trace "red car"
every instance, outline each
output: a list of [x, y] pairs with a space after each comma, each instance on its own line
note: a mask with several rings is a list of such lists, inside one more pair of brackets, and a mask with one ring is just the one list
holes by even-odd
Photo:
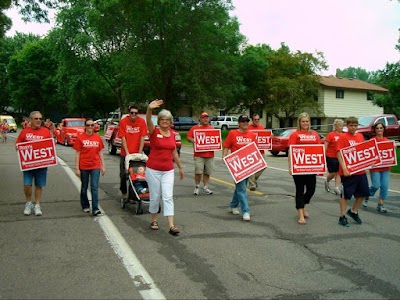
[[84, 132], [85, 130], [85, 123], [86, 119], [84, 118], [66, 118], [62, 120], [62, 121], [56, 129], [54, 133], [55, 134], [55, 138], [57, 143], [63, 144], [66, 146], [73, 145], [78, 135], [79, 134]]
[[[270, 150], [270, 153], [275, 156], [276, 156], [281, 152], [285, 152], [286, 157], [288, 154], [289, 148], [288, 143], [289, 137], [293, 132], [297, 130], [298, 129], [293, 128], [292, 129], [288, 129], [283, 131], [276, 135], [272, 136], [272, 150]], [[323, 144], [325, 140], [324, 136], [318, 133], [319, 136], [321, 140], [322, 145]]]
[[[108, 145], [108, 151], [110, 155], [116, 155], [117, 149], [121, 147], [121, 140], [118, 136], [118, 124], [113, 124], [108, 126], [104, 137]], [[175, 134], [176, 146], [179, 155], [182, 146], [180, 133], [174, 130], [173, 130]], [[150, 153], [150, 144], [149, 137], [147, 134], [145, 137], [143, 152], [147, 155]], [[157, 115], [153, 115], [152, 118], [153, 124], [157, 126]], [[140, 114], [137, 116], [146, 120], [146, 114]], [[125, 114], [120, 118], [122, 119], [130, 115]]]

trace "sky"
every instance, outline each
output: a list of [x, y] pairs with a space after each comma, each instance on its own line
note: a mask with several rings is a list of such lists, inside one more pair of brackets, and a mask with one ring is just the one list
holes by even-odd
[[[330, 68], [322, 75], [334, 75], [337, 68], [358, 67], [371, 71], [384, 69], [387, 62], [392, 63], [400, 61], [400, 51], [394, 49], [400, 36], [400, 2], [396, 0], [260, 0], [232, 0], [235, 9], [231, 14], [236, 16], [240, 24], [240, 32], [246, 36], [248, 44], [254, 45], [263, 43], [269, 45], [274, 49], [278, 49], [283, 41], [292, 51], [310, 52], [311, 53], [322, 52]], [[33, 23], [25, 24], [14, 10], [7, 13], [12, 19], [15, 26], [6, 34], [11, 37], [16, 31], [44, 35], [52, 26], [47, 24], [43, 25]]]

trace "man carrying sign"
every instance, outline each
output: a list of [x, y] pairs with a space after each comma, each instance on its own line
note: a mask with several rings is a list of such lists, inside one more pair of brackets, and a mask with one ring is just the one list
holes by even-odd
[[[47, 175], [47, 167], [24, 171], [23, 172], [24, 192], [26, 201], [24, 211], [24, 215], [30, 216], [32, 212], [32, 207], [34, 210], [35, 216], [41, 216], [42, 213], [40, 205], [42, 194], [42, 188], [46, 185]], [[30, 126], [22, 130], [17, 139], [16, 144], [24, 142], [40, 140], [50, 138], [52, 138], [50, 131], [44, 127], [42, 127], [42, 114], [38, 111], [31, 112], [29, 117], [30, 121]], [[32, 199], [32, 190], [33, 178], [35, 182], [35, 190], [34, 194], [35, 200], [35, 205], [33, 208]]]
[[[208, 186], [210, 175], [212, 174], [213, 170], [214, 151], [199, 152], [194, 150], [194, 154], [193, 154], [195, 166], [195, 188], [193, 194], [195, 195], [199, 195], [199, 189], [202, 176], [203, 178], [203, 190], [205, 194], [210, 195], [213, 193]], [[194, 136], [194, 130], [209, 129], [214, 129], [214, 127], [209, 124], [209, 116], [207, 112], [202, 112], [200, 115], [200, 124], [196, 125], [191, 128], [187, 134], [187, 140], [195, 145], [196, 142]]]
[[346, 217], [347, 201], [354, 196], [355, 198], [352, 208], [347, 210], [347, 215], [351, 217], [357, 224], [361, 224], [362, 222], [359, 216], [358, 211], [359, 208], [364, 199], [369, 196], [369, 191], [368, 182], [365, 169], [354, 174], [350, 175], [340, 151], [342, 149], [351, 146], [353, 146], [364, 141], [364, 137], [361, 133], [357, 133], [358, 123], [358, 119], [355, 117], [349, 117], [346, 122], [348, 131], [341, 134], [337, 144], [337, 154], [339, 162], [339, 175], [341, 176], [342, 188], [340, 202], [340, 212], [339, 225], [346, 227], [350, 226]]
[[[239, 149], [253, 142], [256, 142], [256, 138], [255, 134], [248, 130], [250, 120], [247, 115], [241, 115], [238, 120], [239, 124], [239, 129], [235, 130], [231, 130], [228, 135], [223, 144], [223, 157], [228, 156], [229, 151], [234, 152]], [[229, 212], [235, 215], [240, 215], [238, 208], [240, 202], [243, 216], [242, 217], [244, 221], [250, 221], [250, 209], [248, 203], [246, 191], [247, 186], [248, 178], [247, 178], [235, 184], [236, 185], [234, 194], [230, 203]]]

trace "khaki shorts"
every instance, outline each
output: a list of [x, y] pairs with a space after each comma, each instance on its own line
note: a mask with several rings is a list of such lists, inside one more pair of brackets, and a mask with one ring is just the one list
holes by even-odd
[[213, 169], [213, 164], [214, 158], [208, 158], [198, 157], [194, 157], [195, 169], [195, 174], [197, 175], [201, 174], [212, 175]]

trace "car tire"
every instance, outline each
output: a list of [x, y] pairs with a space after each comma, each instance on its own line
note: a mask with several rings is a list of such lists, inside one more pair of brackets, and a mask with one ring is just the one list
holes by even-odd
[[221, 130], [227, 130], [228, 128], [228, 126], [226, 125], [222, 125], [221, 128]]
[[108, 143], [108, 151], [110, 155], [116, 155], [117, 149], [117, 147], [111, 144], [113, 143], [109, 142]]
[[285, 152], [285, 156], [288, 156], [289, 150], [289, 148], [287, 148]]
[[270, 152], [273, 156], [277, 156], [279, 153], [279, 151], [270, 151]]

